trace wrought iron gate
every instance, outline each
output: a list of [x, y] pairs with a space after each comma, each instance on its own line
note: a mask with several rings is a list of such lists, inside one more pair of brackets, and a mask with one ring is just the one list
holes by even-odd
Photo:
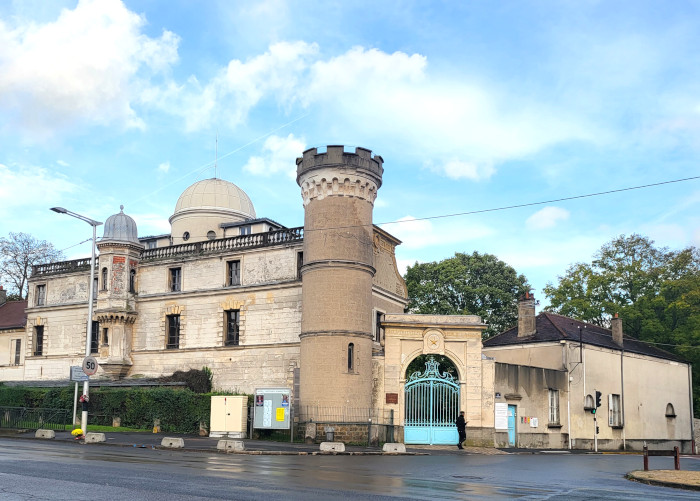
[[422, 372], [415, 372], [410, 375], [405, 386], [405, 400], [404, 441], [408, 444], [449, 444], [456, 445], [459, 439], [455, 423], [459, 410], [459, 385], [451, 374], [439, 372], [439, 363], [431, 356], [426, 363], [426, 370]]

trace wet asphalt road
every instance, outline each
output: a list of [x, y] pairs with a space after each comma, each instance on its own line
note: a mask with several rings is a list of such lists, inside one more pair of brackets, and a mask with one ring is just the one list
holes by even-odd
[[[623, 477], [627, 471], [641, 469], [642, 456], [629, 455], [553, 454], [395, 456], [259, 456], [175, 451], [24, 440], [0, 439], [0, 500], [157, 500], [240, 499], [251, 500], [296, 499], [310, 500], [340, 498], [345, 499], [552, 499], [581, 500], [602, 499], [635, 500], [639, 499], [696, 500], [700, 498], [697, 492], [649, 486], [628, 481]], [[651, 458], [651, 468], [672, 468], [672, 458]], [[683, 469], [700, 470], [700, 459], [683, 457], [681, 462]]]

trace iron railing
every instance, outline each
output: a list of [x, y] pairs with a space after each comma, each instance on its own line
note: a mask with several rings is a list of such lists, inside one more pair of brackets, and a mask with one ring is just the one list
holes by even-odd
[[141, 261], [147, 261], [191, 255], [198, 255], [237, 250], [279, 245], [303, 241], [303, 227], [297, 227], [247, 235], [243, 235], [221, 239], [144, 250], [141, 256]]
[[63, 409], [39, 408], [13, 407], [0, 407], [0, 428], [23, 429], [40, 429], [65, 430], [69, 428], [72, 422], [71, 411]]
[[372, 424], [386, 425], [390, 425], [394, 424], [394, 415], [391, 409], [358, 408], [348, 407], [325, 407], [308, 405], [310, 406], [300, 406], [295, 410], [300, 422], [313, 422], [331, 424], [365, 424], [371, 421]]

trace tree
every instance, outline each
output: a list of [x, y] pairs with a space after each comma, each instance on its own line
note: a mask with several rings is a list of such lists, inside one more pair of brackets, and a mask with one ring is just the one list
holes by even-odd
[[412, 313], [429, 314], [471, 314], [481, 316], [487, 325], [485, 336], [493, 335], [501, 332], [517, 322], [517, 298], [530, 289], [527, 279], [510, 266], [493, 255], [475, 252], [471, 254], [457, 253], [452, 257], [439, 262], [420, 263], [408, 267], [405, 277], [409, 298], [408, 311]]
[[10, 291], [26, 299], [28, 294], [28, 286], [27, 281], [33, 265], [57, 261], [63, 258], [62, 252], [54, 248], [53, 244], [44, 240], [40, 241], [28, 234], [10, 232], [8, 238], [0, 238], [0, 280], [8, 286]]
[[623, 321], [624, 334], [652, 343], [685, 359], [693, 365], [694, 407], [696, 415], [700, 415], [700, 251], [693, 246], [676, 252], [655, 247], [650, 239], [634, 234], [628, 237], [623, 235], [604, 245], [595, 255], [592, 263], [578, 263], [569, 267], [556, 286], [550, 283], [543, 289], [551, 304], [545, 309], [608, 328], [613, 314], [619, 313]]

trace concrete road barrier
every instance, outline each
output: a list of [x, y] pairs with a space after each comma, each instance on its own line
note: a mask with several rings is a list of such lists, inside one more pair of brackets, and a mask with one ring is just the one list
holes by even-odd
[[320, 445], [320, 452], [345, 452], [345, 447], [344, 443], [340, 442], [322, 442]]
[[245, 447], [244, 442], [240, 440], [219, 440], [217, 444], [217, 450], [234, 451], [244, 451]]
[[384, 453], [398, 453], [396, 454], [406, 453], [406, 448], [404, 443], [385, 443], [382, 449]]
[[53, 430], [41, 429], [37, 429], [35, 433], [35, 438], [46, 439], [54, 439], [55, 437], [55, 431]]
[[95, 443], [106, 442], [106, 438], [104, 433], [90, 432], [88, 432], [85, 436], [85, 443]]
[[182, 438], [164, 437], [162, 440], [161, 445], [162, 447], [173, 448], [184, 448], [184, 441]]

